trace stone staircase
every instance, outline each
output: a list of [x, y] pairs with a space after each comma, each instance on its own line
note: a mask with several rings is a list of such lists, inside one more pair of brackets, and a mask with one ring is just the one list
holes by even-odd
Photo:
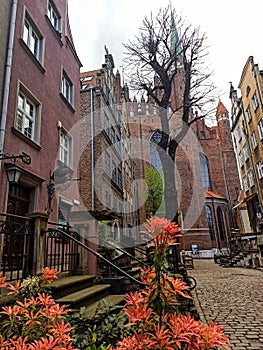
[[92, 316], [95, 312], [97, 306], [100, 300], [105, 300], [109, 302], [113, 303], [113, 305], [118, 305], [123, 303], [124, 298], [124, 294], [110, 294], [111, 288], [111, 284], [99, 284], [95, 283], [96, 275], [77, 275], [75, 276], [66, 276], [52, 282], [50, 286], [51, 291], [54, 298], [59, 304], [63, 304], [70, 308], [76, 309], [84, 306], [88, 309], [88, 313]]

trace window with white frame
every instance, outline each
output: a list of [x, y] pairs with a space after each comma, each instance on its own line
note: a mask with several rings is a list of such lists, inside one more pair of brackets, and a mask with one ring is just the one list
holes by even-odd
[[263, 138], [263, 118], [261, 118], [258, 124], [258, 128], [259, 134], [261, 141]]
[[244, 158], [246, 162], [249, 158], [249, 149], [247, 144], [245, 144], [243, 149], [244, 153]]
[[246, 115], [248, 123], [252, 120], [252, 116], [251, 111], [249, 105], [246, 110]]
[[254, 110], [255, 111], [258, 107], [259, 105], [257, 96], [256, 92], [255, 92], [252, 97], [252, 102]]
[[36, 27], [26, 14], [23, 27], [23, 34], [22, 36], [23, 40], [29, 49], [38, 61], [42, 62], [43, 42], [43, 38], [42, 36]]
[[59, 160], [64, 164], [70, 167], [71, 166], [72, 150], [71, 151], [72, 140], [70, 136], [63, 130], [61, 130], [60, 135], [60, 141], [59, 156]]
[[105, 151], [105, 170], [107, 175], [110, 176], [111, 176], [111, 163], [110, 165], [111, 161], [110, 156], [107, 151], [106, 153]]
[[248, 173], [248, 178], [250, 187], [253, 187], [255, 183], [254, 181], [254, 177], [253, 172], [251, 169]]
[[72, 105], [73, 103], [73, 85], [72, 83], [64, 71], [63, 70], [62, 77], [61, 91], [66, 100]]
[[34, 141], [38, 142], [38, 136], [39, 134], [37, 128], [38, 125], [37, 120], [40, 116], [39, 117], [40, 109], [40, 103], [36, 100], [25, 90], [20, 88], [20, 90], [18, 94], [17, 109], [16, 111], [15, 126], [16, 129], [23, 134], [28, 138]]
[[255, 131], [254, 130], [251, 134], [251, 139], [253, 147], [253, 149], [256, 149], [258, 145], [257, 139]]
[[58, 12], [53, 3], [50, 1], [48, 4], [48, 17], [52, 25], [56, 31], [61, 32], [61, 17]]
[[263, 178], [263, 163], [261, 160], [257, 162], [257, 168], [258, 174], [260, 179]]
[[245, 175], [243, 178], [243, 184], [245, 192], [247, 192], [249, 190], [247, 178]]
[[238, 155], [239, 163], [241, 168], [244, 164], [243, 155], [241, 151]]

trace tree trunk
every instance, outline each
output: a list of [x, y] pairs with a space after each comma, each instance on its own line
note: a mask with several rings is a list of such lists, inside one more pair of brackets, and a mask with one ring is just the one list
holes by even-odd
[[170, 133], [169, 122], [166, 109], [160, 107], [160, 113], [162, 129], [162, 139], [158, 145], [158, 151], [162, 165], [163, 172], [164, 178], [164, 192], [165, 214], [166, 218], [173, 221], [178, 222], [178, 200], [176, 184], [175, 173], [175, 157], [171, 157], [171, 153], [175, 155], [175, 152], [171, 152], [168, 149], [170, 142], [169, 137]]

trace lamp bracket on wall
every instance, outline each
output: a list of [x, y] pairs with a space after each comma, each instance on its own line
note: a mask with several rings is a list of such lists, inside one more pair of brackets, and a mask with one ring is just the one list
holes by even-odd
[[31, 157], [27, 154], [24, 152], [20, 153], [22, 154], [17, 155], [6, 153], [0, 153], [0, 160], [4, 160], [9, 159], [13, 160], [14, 164], [15, 163], [17, 159], [21, 159], [24, 164], [30, 165], [31, 163]]

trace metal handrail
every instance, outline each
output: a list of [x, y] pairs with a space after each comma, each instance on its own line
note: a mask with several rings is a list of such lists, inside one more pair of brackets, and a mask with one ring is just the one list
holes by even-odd
[[[125, 250], [120, 247], [118, 247], [113, 244], [109, 241], [107, 241], [99, 237], [95, 236], [88, 236], [88, 239], [98, 239], [98, 240], [108, 244], [110, 246], [117, 250], [122, 252], [122, 253], [135, 260], [141, 264], [145, 266], [149, 266], [147, 264], [134, 256]], [[113, 240], [116, 243], [119, 241]]]
[[[147, 253], [143, 250], [138, 247], [139, 246], [134, 246], [135, 251], [136, 250], [147, 257]], [[120, 243], [127, 248], [131, 247], [127, 244], [123, 242]], [[112, 241], [119, 242], [115, 240], [114, 240]]]
[[69, 239], [76, 243], [80, 246], [88, 251], [94, 255], [98, 258], [101, 259], [109, 265], [115, 269], [123, 275], [124, 275], [130, 279], [134, 282], [142, 286], [143, 287], [145, 286], [144, 283], [143, 283], [132, 276], [113, 263], [109, 260], [104, 257], [99, 253], [95, 251], [91, 248], [79, 241], [75, 238], [73, 237], [69, 234], [62, 230], [58, 229], [55, 229], [50, 228], [46, 229], [42, 229], [41, 232], [42, 235], [49, 232], [56, 232], [60, 233], [65, 236]]

